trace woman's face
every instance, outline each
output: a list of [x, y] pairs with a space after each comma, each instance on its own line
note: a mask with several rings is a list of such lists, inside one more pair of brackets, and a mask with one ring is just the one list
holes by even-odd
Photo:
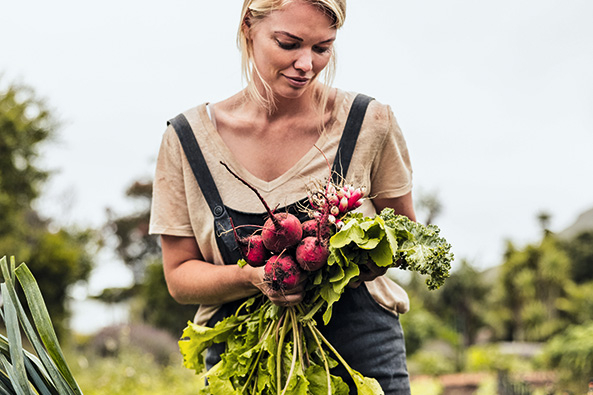
[[[293, 1], [282, 9], [273, 12], [265, 18], [253, 24], [245, 33], [252, 43], [253, 55], [253, 60], [263, 80], [270, 86], [277, 98], [298, 98], [311, 85], [315, 78], [327, 65], [330, 60], [336, 35], [336, 29], [332, 27], [332, 20], [318, 8], [303, 1]], [[254, 76], [256, 83], [258, 78]]]

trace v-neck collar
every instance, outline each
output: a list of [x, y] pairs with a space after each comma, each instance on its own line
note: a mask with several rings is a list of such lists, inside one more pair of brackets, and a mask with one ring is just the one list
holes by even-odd
[[326, 143], [329, 134], [336, 133], [336, 128], [339, 127], [337, 120], [339, 111], [343, 110], [343, 102], [346, 98], [345, 92], [338, 88], [329, 124], [325, 130], [320, 135], [314, 146], [289, 169], [284, 173], [272, 180], [268, 181], [260, 179], [244, 168], [233, 153], [228, 147], [218, 132], [211, 119], [208, 115], [207, 108], [208, 103], [203, 104], [197, 108], [201, 120], [206, 129], [208, 135], [219, 154], [232, 169], [251, 185], [261, 192], [267, 193], [272, 191], [294, 177], [299, 175], [307, 164], [311, 162], [316, 155], [319, 155], [319, 150], [315, 147], [321, 147]]

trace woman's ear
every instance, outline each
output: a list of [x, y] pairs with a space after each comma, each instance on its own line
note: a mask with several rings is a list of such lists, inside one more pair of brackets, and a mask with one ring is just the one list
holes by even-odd
[[251, 39], [250, 35], [250, 31], [252, 26], [252, 15], [250, 10], [247, 10], [241, 27], [243, 31], [244, 36], [248, 39]]

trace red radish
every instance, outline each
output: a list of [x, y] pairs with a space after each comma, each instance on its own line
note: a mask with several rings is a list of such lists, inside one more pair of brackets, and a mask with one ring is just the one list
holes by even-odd
[[254, 234], [238, 242], [241, 253], [245, 261], [250, 265], [254, 267], [259, 267], [264, 265], [269, 255], [269, 251], [265, 248], [262, 236]]
[[239, 237], [234, 226], [232, 219], [230, 219], [231, 226], [233, 230], [234, 236], [240, 251], [242, 257], [250, 266], [259, 267], [264, 265], [269, 254], [263, 243], [261, 235], [254, 234], [244, 238]]
[[320, 237], [310, 236], [304, 238], [299, 244], [296, 250], [296, 259], [302, 269], [308, 271], [314, 271], [319, 269], [326, 264], [330, 253], [326, 242], [320, 241]]
[[304, 238], [310, 236], [316, 236], [317, 232], [317, 220], [313, 219], [309, 219], [311, 220], [304, 221], [302, 224], [302, 237]]
[[264, 280], [269, 283], [271, 288], [276, 291], [287, 290], [296, 287], [301, 281], [302, 272], [298, 264], [291, 255], [285, 254], [281, 254], [279, 255], [274, 255], [270, 258], [269, 258], [264, 267], [265, 273]]
[[256, 189], [232, 171], [224, 162], [220, 162], [232, 175], [248, 187], [255, 193], [262, 203], [269, 215], [269, 219], [265, 222], [262, 233], [263, 242], [266, 248], [274, 252], [280, 252], [289, 247], [296, 245], [302, 239], [302, 233], [301, 224], [297, 217], [289, 213], [280, 213], [276, 214], [272, 212], [268, 205]]
[[317, 237], [318, 229], [322, 230], [320, 236], [322, 239], [329, 239], [331, 235], [330, 230], [328, 226], [321, 226], [320, 221], [323, 218], [321, 217], [317, 219], [311, 219], [306, 221], [302, 223], [302, 237], [303, 239], [309, 236]]
[[271, 216], [265, 223], [263, 227], [262, 234], [263, 242], [266, 248], [274, 252], [280, 252], [289, 247], [296, 245], [302, 239], [302, 229], [301, 224], [297, 217], [289, 213], [279, 213], [277, 214], [271, 214]]

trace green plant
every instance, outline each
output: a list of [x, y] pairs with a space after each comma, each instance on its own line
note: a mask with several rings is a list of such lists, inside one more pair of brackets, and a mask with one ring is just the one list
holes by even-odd
[[[6, 329], [6, 336], [0, 336], [0, 391], [4, 394], [16, 394], [73, 395], [82, 393], [64, 357], [42, 296], [36, 281], [28, 267], [23, 263], [16, 267], [14, 257], [9, 264], [4, 256], [0, 261], [0, 266], [4, 281], [1, 285], [2, 305], [1, 317]], [[16, 292], [17, 280], [23, 290], [31, 320], [28, 315]], [[35, 353], [24, 350], [21, 331], [25, 334]]]
[[411, 394], [424, 394], [439, 395], [443, 393], [443, 387], [438, 378], [430, 377], [426, 376], [422, 376], [417, 378], [412, 378], [410, 383], [411, 387]]
[[422, 350], [417, 352], [408, 359], [408, 365], [410, 373], [417, 374], [425, 374], [435, 376], [446, 374], [450, 374], [455, 372], [455, 361], [451, 358], [441, 353], [430, 350]]
[[546, 367], [553, 369], [558, 375], [560, 388], [576, 391], [582, 391], [584, 386], [593, 375], [593, 321], [586, 324], [567, 328], [563, 333], [555, 336], [551, 340], [544, 349], [542, 357], [542, 361]]
[[200, 377], [190, 370], [183, 368], [181, 356], [177, 350], [171, 357], [170, 362], [165, 365], [154, 359], [152, 355], [129, 345], [125, 345], [118, 350], [117, 356], [107, 357], [101, 357], [92, 353], [77, 354], [72, 355], [72, 369], [85, 395], [122, 395], [139, 394], [162, 395], [195, 395], [200, 384]]

